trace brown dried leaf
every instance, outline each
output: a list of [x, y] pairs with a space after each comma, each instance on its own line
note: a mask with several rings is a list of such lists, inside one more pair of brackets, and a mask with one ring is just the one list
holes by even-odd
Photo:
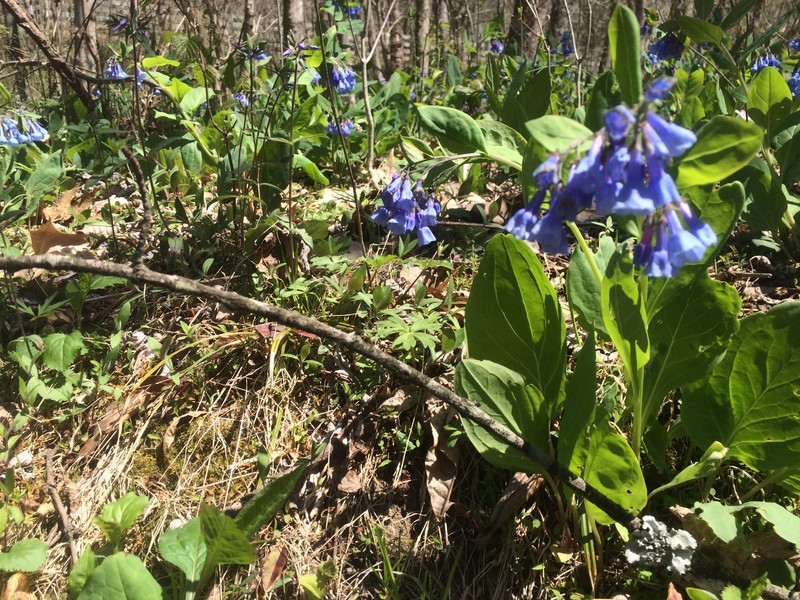
[[418, 401], [416, 392], [418, 388], [412, 385], [403, 385], [398, 388], [393, 395], [382, 402], [378, 408], [378, 413], [390, 412], [401, 413], [413, 407]]
[[426, 477], [426, 486], [431, 502], [432, 511], [437, 518], [443, 518], [449, 507], [454, 504], [449, 500], [456, 480], [458, 455], [456, 447], [447, 447], [448, 434], [443, 427], [452, 419], [452, 410], [441, 410], [431, 418], [429, 423], [432, 439], [432, 443], [426, 455], [425, 463]]
[[544, 481], [540, 475], [517, 472], [512, 477], [495, 507], [490, 517], [486, 532], [483, 536], [484, 540], [490, 536], [507, 521], [514, 518], [522, 508], [533, 496]]
[[354, 493], [359, 491], [362, 487], [360, 479], [357, 473], [351, 468], [342, 478], [337, 487], [341, 491], [345, 493]]
[[284, 548], [278, 548], [270, 552], [267, 556], [262, 567], [262, 585], [266, 593], [269, 592], [282, 573], [287, 561], [287, 556]]
[[74, 234], [64, 233], [55, 228], [51, 221], [47, 223], [35, 230], [30, 231], [31, 242], [34, 254], [43, 254], [55, 246], [74, 246], [86, 243], [86, 238], [82, 233]]
[[180, 416], [176, 416], [171, 421], [163, 435], [162, 440], [162, 453], [165, 457], [168, 456], [170, 449], [175, 439], [178, 425], [181, 418]]
[[33, 598], [27, 593], [29, 588], [26, 576], [22, 573], [15, 573], [10, 576], [2, 595], [1, 600], [21, 600], [24, 598]]
[[76, 186], [61, 193], [52, 206], [44, 207], [43, 212], [48, 219], [53, 222], [64, 222], [72, 219], [72, 211], [80, 212], [85, 208], [89, 208], [90, 202], [82, 197], [76, 204], [75, 199], [77, 194], [82, 187]]
[[683, 600], [681, 594], [675, 589], [674, 585], [671, 581], [669, 584], [668, 591], [667, 600]]

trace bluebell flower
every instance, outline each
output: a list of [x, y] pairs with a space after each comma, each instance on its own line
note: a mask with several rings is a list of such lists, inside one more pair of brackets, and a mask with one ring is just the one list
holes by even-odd
[[686, 230], [680, 221], [675, 210], [671, 207], [668, 207], [664, 210], [669, 230], [669, 238], [667, 246], [670, 261], [674, 266], [679, 268], [685, 264], [698, 262], [702, 259], [707, 247], [694, 235], [690, 231]]
[[144, 80], [146, 79], [148, 75], [147, 72], [137, 67], [136, 69], [136, 73], [137, 87], [141, 88]]
[[652, 102], [666, 99], [675, 83], [675, 79], [670, 77], [659, 77], [648, 84], [645, 90], [644, 96], [646, 102]]
[[775, 57], [772, 52], [768, 52], [765, 56], [758, 57], [754, 62], [750, 69], [753, 74], [757, 74], [762, 70], [767, 67], [780, 68], [780, 60]]
[[30, 141], [42, 141], [46, 140], [49, 136], [49, 132], [36, 121], [27, 117], [26, 121], [26, 125], [28, 130], [28, 137]]
[[437, 217], [440, 210], [440, 206], [433, 197], [426, 193], [420, 180], [412, 187], [408, 177], [395, 174], [389, 184], [379, 195], [384, 205], [376, 209], [369, 217], [378, 224], [387, 227], [392, 234], [401, 235], [416, 231], [419, 246], [430, 244], [436, 239], [430, 228], [438, 225]]
[[240, 91], [235, 93], [230, 97], [238, 102], [241, 108], [246, 108], [249, 104], [249, 100], [247, 95], [244, 91]]
[[560, 219], [553, 210], [549, 210], [544, 216], [535, 223], [531, 231], [531, 238], [537, 242], [543, 251], [555, 254], [565, 254], [569, 252], [569, 247], [564, 226], [564, 221]]
[[788, 44], [788, 45], [791, 51], [795, 53], [800, 52], [800, 38], [795, 38], [797, 39], [791, 40]]
[[346, 118], [340, 122], [337, 129], [336, 124], [332, 119], [326, 126], [326, 132], [332, 136], [337, 136], [340, 134], [344, 137], [350, 136], [355, 126], [351, 119]]
[[353, 91], [356, 85], [356, 75], [353, 70], [346, 66], [335, 65], [332, 70], [331, 75], [331, 83], [340, 94], [347, 94]]
[[645, 23], [641, 26], [640, 30], [640, 34], [641, 36], [648, 35], [653, 32], [652, 31], [653, 27], [649, 23]]
[[627, 179], [610, 208], [610, 212], [621, 215], [647, 216], [655, 211], [655, 203], [645, 183], [645, 167], [642, 160], [642, 151], [636, 147], [630, 154], [630, 159], [626, 171]]
[[504, 52], [504, 43], [499, 39], [490, 39], [490, 51], [496, 54], [500, 54]]
[[652, 63], [665, 62], [679, 59], [685, 50], [685, 46], [674, 33], [669, 33], [648, 46], [648, 57]]
[[568, 32], [564, 32], [561, 37], [559, 45], [559, 50], [562, 56], [566, 58], [570, 56], [575, 53], [574, 47], [571, 41], [570, 36]]
[[656, 232], [656, 245], [649, 257], [649, 261], [643, 267], [642, 272], [646, 275], [654, 277], [671, 277], [677, 274], [678, 270], [670, 260], [669, 252], [667, 246], [667, 227], [663, 215], [658, 222], [658, 228]]
[[505, 227], [505, 230], [520, 239], [527, 241], [533, 241], [532, 235], [534, 226], [538, 221], [538, 213], [545, 199], [547, 193], [547, 189], [539, 189], [535, 193], [532, 199], [523, 209], [518, 211], [510, 218]]
[[537, 186], [541, 188], [551, 186], [560, 180], [561, 162], [559, 155], [552, 154], [534, 170], [533, 175]]
[[0, 128], [2, 129], [5, 145], [16, 146], [27, 141], [27, 139], [22, 135], [17, 126], [15, 121], [7, 116], [3, 116], [0, 122]]
[[108, 61], [106, 68], [103, 73], [103, 76], [107, 79], [114, 81], [126, 80], [129, 77], [118, 62], [116, 58], [113, 58]]
[[626, 138], [636, 120], [632, 112], [626, 107], [621, 105], [608, 111], [604, 117], [605, 127], [607, 132], [612, 141], [618, 142]]
[[669, 156], [674, 157], [680, 156], [693, 145], [697, 142], [697, 137], [692, 131], [675, 124], [667, 122], [655, 113], [649, 111], [646, 116], [646, 122], [652, 129], [652, 134], [650, 129], [643, 127], [645, 136], [649, 136], [655, 146], [659, 147], [659, 141], [666, 150]]
[[800, 71], [796, 71], [792, 75], [787, 82], [790, 90], [794, 99], [800, 98]]
[[682, 200], [676, 204], [684, 220], [689, 227], [692, 234], [696, 237], [707, 247], [714, 246], [718, 240], [717, 236], [708, 224], [703, 221], [693, 214], [690, 206]]
[[311, 83], [312, 85], [316, 85], [320, 82], [321, 78], [321, 76], [318, 70], [314, 68], [310, 68], [311, 76]]
[[242, 60], [247, 60], [256, 62], [265, 60], [269, 57], [266, 51], [263, 47], [256, 45], [257, 46], [248, 47], [248, 45], [241, 45], [236, 48], [236, 51]]
[[111, 34], [118, 34], [124, 32], [127, 28], [129, 24], [129, 18], [123, 15], [119, 14], [114, 14], [109, 17], [108, 23], [110, 30]]

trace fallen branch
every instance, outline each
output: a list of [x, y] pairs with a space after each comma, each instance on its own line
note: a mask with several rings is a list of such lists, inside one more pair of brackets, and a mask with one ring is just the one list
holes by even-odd
[[454, 408], [462, 416], [478, 424], [497, 439], [520, 451], [544, 468], [546, 472], [604, 511], [612, 518], [632, 530], [639, 528], [639, 519], [571, 472], [546, 453], [531, 445], [504, 425], [496, 421], [472, 402], [462, 397], [403, 362], [385, 353], [371, 343], [352, 333], [346, 333], [311, 317], [246, 297], [236, 293], [211, 287], [187, 278], [159, 273], [141, 265], [132, 267], [107, 261], [81, 259], [76, 257], [41, 254], [32, 256], [0, 257], [0, 270], [11, 272], [35, 268], [45, 268], [53, 270], [65, 270], [121, 277], [137, 283], [154, 285], [171, 291], [220, 303], [235, 311], [261, 316], [286, 326], [312, 333], [369, 358], [396, 375], [419, 386]]

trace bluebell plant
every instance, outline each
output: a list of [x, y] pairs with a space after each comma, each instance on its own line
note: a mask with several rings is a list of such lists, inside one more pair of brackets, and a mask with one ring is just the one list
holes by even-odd
[[256, 62], [265, 60], [269, 57], [263, 47], [256, 45], [252, 46], [248, 45], [237, 46], [236, 51], [241, 60]]
[[504, 43], [499, 39], [490, 39], [490, 52], [497, 54], [502, 54], [504, 51]]
[[788, 42], [788, 45], [791, 51], [794, 53], [800, 52], [800, 38], [795, 39]]
[[751, 73], [756, 74], [767, 67], [780, 68], [780, 60], [774, 56], [772, 52], [768, 52], [763, 56], [759, 56], [754, 62], [750, 69]]
[[353, 91], [356, 85], [356, 73], [346, 65], [335, 64], [332, 69], [330, 78], [331, 80], [331, 85], [341, 94], [347, 94]]
[[794, 99], [800, 99], [800, 70], [796, 70], [787, 81], [788, 85]]
[[102, 75], [107, 79], [113, 81], [121, 81], [127, 79], [128, 75], [119, 63], [115, 56], [108, 60], [107, 65]]
[[340, 133], [342, 137], [348, 137], [352, 132], [355, 127], [355, 125], [350, 118], [346, 118], [339, 122], [339, 126], [337, 127], [335, 121], [330, 120], [326, 126], [326, 131], [329, 136], [338, 136]]
[[424, 189], [421, 181], [417, 181], [413, 188], [409, 178], [404, 175], [395, 174], [389, 184], [380, 194], [383, 205], [373, 212], [369, 217], [376, 223], [387, 228], [394, 235], [402, 235], [416, 230], [418, 245], [423, 246], [431, 243], [436, 240], [431, 228], [437, 225], [437, 218], [440, 211], [440, 206], [433, 196], [427, 193]]
[[246, 108], [249, 104], [249, 99], [247, 95], [244, 91], [240, 91], [235, 93], [231, 96], [233, 100], [236, 100], [239, 104], [241, 108]]
[[570, 34], [567, 32], [563, 32], [561, 37], [557, 46], [554, 50], [554, 53], [559, 54], [564, 58], [567, 58], [575, 53], [574, 46], [571, 40]]
[[678, 36], [670, 32], [649, 45], [648, 48], [648, 57], [651, 63], [655, 64], [679, 59], [682, 55], [685, 49], [684, 45], [678, 37]]
[[16, 146], [22, 144], [46, 140], [49, 134], [46, 129], [34, 120], [28, 117], [19, 122], [15, 119], [4, 115], [0, 120], [0, 145]]
[[[538, 189], [526, 207], [513, 215], [505, 229], [520, 239], [538, 242], [543, 251], [554, 253], [566, 253], [570, 250], [563, 222], [574, 221], [579, 212], [594, 207], [599, 214], [644, 217], [642, 235], [634, 250], [634, 264], [642, 268], [644, 274], [656, 277], [674, 276], [684, 264], [702, 261], [706, 249], [716, 244], [717, 238], [712, 229], [694, 215], [691, 208], [682, 198], [671, 175], [666, 171], [672, 159], [685, 153], [697, 140], [692, 131], [666, 121], [651, 109], [654, 105], [668, 96], [674, 79], [660, 78], [651, 83], [645, 91], [645, 101], [635, 114], [624, 105], [609, 110], [605, 116], [605, 127], [595, 134], [586, 155], [570, 167], [565, 182], [561, 176], [566, 157], [552, 153], [534, 172], [534, 180]], [[549, 208], [543, 216], [538, 215], [549, 193]]]

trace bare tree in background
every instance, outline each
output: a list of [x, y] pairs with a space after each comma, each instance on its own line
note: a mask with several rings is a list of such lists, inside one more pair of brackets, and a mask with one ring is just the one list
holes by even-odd
[[290, 32], [294, 35], [294, 40], [299, 41], [306, 38], [309, 30], [307, 29], [308, 21], [308, 17], [311, 17], [313, 13], [309, 13], [307, 18], [304, 1], [294, 0], [283, 0], [283, 7], [282, 11], [283, 17], [283, 41], [285, 46], [289, 39]]
[[430, 42], [429, 38], [431, 30], [431, 24], [433, 21], [432, 0], [416, 0], [416, 14], [415, 41], [418, 63], [422, 73], [427, 73], [429, 69], [430, 55]]
[[91, 0], [73, 0], [73, 23], [74, 27], [73, 58], [75, 67], [90, 73], [97, 73], [101, 71], [101, 63], [98, 50], [96, 24], [92, 10], [95, 3]]

